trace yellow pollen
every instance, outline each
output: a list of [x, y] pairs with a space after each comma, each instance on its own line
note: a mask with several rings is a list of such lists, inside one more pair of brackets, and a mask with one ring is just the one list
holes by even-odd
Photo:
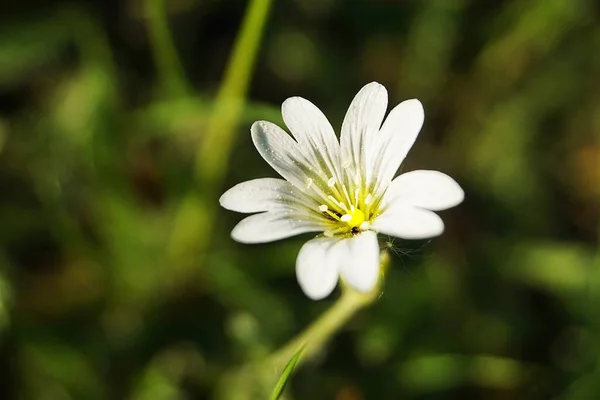
[[340, 218], [342, 222], [346, 223], [352, 228], [358, 227], [365, 222], [365, 214], [360, 210], [356, 208], [350, 213], [346, 214], [345, 214]]

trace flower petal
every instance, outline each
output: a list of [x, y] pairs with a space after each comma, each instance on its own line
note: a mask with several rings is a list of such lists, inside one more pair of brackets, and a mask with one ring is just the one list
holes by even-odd
[[447, 175], [438, 171], [426, 170], [416, 170], [401, 175], [395, 178], [387, 189], [384, 202], [400, 202], [410, 205], [434, 211], [444, 210], [455, 206], [461, 203], [464, 198], [464, 192], [457, 182]]
[[284, 210], [276, 210], [249, 216], [238, 223], [231, 232], [232, 239], [242, 243], [264, 243], [278, 240], [308, 232], [316, 232], [325, 230], [325, 226], [316, 221], [311, 220], [309, 216], [303, 215], [286, 209]]
[[396, 202], [391, 204], [382, 214], [373, 221], [372, 229], [381, 233], [405, 239], [425, 239], [440, 235], [444, 231], [444, 226], [443, 222], [439, 216], [431, 211], [407, 205], [400, 202]]
[[293, 185], [286, 181], [281, 179], [271, 178], [261, 178], [240, 183], [229, 189], [220, 197], [219, 201], [222, 207], [237, 212], [250, 213], [266, 211], [290, 201], [293, 197], [295, 189]]
[[393, 109], [388, 116], [382, 126], [377, 139], [377, 144], [371, 147], [371, 152], [370, 157], [373, 161], [374, 169], [373, 174], [382, 185], [387, 185], [393, 178], [402, 162], [413, 145], [424, 122], [424, 112], [422, 104], [417, 99], [413, 99], [402, 102]]
[[310, 298], [314, 300], [318, 300], [326, 297], [333, 291], [337, 284], [339, 276], [339, 270], [337, 260], [332, 255], [331, 248], [336, 243], [335, 239], [327, 238], [316, 238], [309, 241], [302, 246], [298, 255], [296, 263], [296, 275], [300, 286], [303, 292]]
[[374, 137], [381, 126], [387, 107], [387, 91], [382, 85], [376, 82], [372, 82], [363, 87], [354, 98], [349, 107], [342, 124], [340, 141], [341, 145], [341, 150], [342, 164], [345, 165], [351, 163], [360, 170], [364, 170], [365, 166], [365, 155], [367, 144]]
[[299, 144], [306, 156], [308, 156], [317, 168], [323, 171], [329, 177], [334, 177], [338, 178], [339, 156], [339, 144], [333, 128], [321, 110], [308, 100], [300, 97], [292, 97], [284, 101], [282, 105], [282, 114], [284, 121]]
[[379, 247], [376, 233], [372, 231], [366, 231], [350, 238], [340, 240], [335, 245], [335, 255], [338, 259], [340, 263], [340, 274], [348, 285], [357, 290], [363, 292], [368, 292], [372, 290], [377, 283], [379, 275]]
[[298, 143], [293, 140], [291, 136], [275, 124], [265, 121], [256, 121], [251, 128], [251, 133], [253, 142], [258, 151], [268, 164], [284, 178], [299, 188], [303, 188], [306, 183], [307, 176], [306, 172], [309, 168], [309, 163], [303, 155], [299, 147]]

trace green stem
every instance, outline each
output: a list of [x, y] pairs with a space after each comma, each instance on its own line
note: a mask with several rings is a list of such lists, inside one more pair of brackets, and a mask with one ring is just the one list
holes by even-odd
[[274, 366], [277, 371], [281, 370], [300, 347], [305, 346], [305, 350], [304, 357], [309, 357], [319, 351], [328, 340], [360, 310], [371, 303], [376, 297], [369, 294], [365, 294], [347, 290], [336, 303], [303, 332], [294, 338], [278, 351], [269, 357], [267, 364]]
[[381, 288], [384, 278], [385, 273], [389, 265], [389, 255], [384, 250], [380, 257], [381, 269], [379, 282], [371, 292], [365, 293], [361, 293], [346, 287], [342, 295], [337, 302], [304, 331], [270, 356], [268, 358], [265, 364], [269, 367], [273, 368], [277, 371], [281, 371], [294, 354], [302, 347], [304, 347], [302, 359], [299, 362], [308, 358], [318, 352], [329, 339], [338, 331], [358, 312], [378, 299], [381, 293]]
[[145, 3], [149, 34], [151, 44], [154, 58], [163, 88], [167, 95], [175, 97], [185, 96], [189, 92], [187, 78], [179, 60], [177, 52], [174, 45], [168, 23], [166, 5], [165, 0], [146, 0]]
[[[273, 389], [277, 383], [284, 384], [280, 380], [289, 361], [294, 358], [294, 369], [315, 354], [358, 312], [378, 299], [381, 293], [381, 289], [390, 260], [389, 255], [384, 250], [380, 256], [380, 274], [379, 281], [375, 288], [369, 293], [359, 293], [345, 286], [341, 297], [323, 314], [305, 330], [282, 347], [263, 360], [256, 363], [249, 363], [224, 375], [219, 384], [216, 398], [221, 399], [258, 398], [267, 398], [269, 393], [273, 393]], [[285, 376], [285, 382], [290, 379], [291, 372]]]

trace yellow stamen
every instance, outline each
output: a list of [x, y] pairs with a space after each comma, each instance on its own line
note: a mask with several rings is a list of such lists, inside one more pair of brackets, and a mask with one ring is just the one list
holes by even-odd
[[343, 216], [342, 219], [337, 215], [331, 211], [329, 210], [324, 211], [333, 218], [338, 221], [343, 220]]

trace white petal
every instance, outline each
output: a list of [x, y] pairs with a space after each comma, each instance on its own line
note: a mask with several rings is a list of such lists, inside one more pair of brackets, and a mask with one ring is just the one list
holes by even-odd
[[282, 114], [284, 121], [290, 130], [292, 134], [299, 143], [308, 143], [319, 147], [326, 146], [334, 149], [340, 147], [333, 128], [326, 117], [317, 106], [308, 100], [301, 97], [293, 97], [285, 100], [282, 105]]
[[232, 238], [237, 241], [243, 243], [264, 243], [274, 241], [308, 232], [314, 232], [323, 231], [325, 227], [323, 225], [299, 215], [289, 210], [275, 210], [268, 212], [252, 215], [239, 222], [234, 228], [231, 233]]
[[396, 106], [390, 113], [383, 124], [379, 133], [377, 141], [378, 144], [372, 147], [373, 153], [369, 155], [374, 161], [375, 169], [374, 174], [379, 182], [385, 185], [391, 181], [396, 173], [400, 165], [413, 145], [424, 122], [424, 112], [422, 104], [417, 99], [411, 99], [403, 102]]
[[410, 205], [435, 211], [447, 209], [455, 206], [461, 203], [464, 198], [464, 192], [460, 186], [449, 176], [438, 171], [426, 170], [416, 170], [400, 175], [393, 180], [386, 193], [384, 202], [401, 202]]
[[444, 229], [444, 224], [440, 217], [432, 211], [409, 206], [405, 204], [396, 202], [390, 205], [380, 216], [376, 218], [372, 225], [374, 230], [388, 235], [406, 239], [425, 239], [440, 235]]
[[300, 97], [293, 97], [287, 99], [282, 105], [282, 114], [284, 121], [298, 142], [304, 153], [313, 163], [316, 168], [325, 172], [328, 177], [339, 175], [338, 169], [339, 163], [339, 144], [335, 134], [334, 130], [324, 114], [312, 102]]
[[340, 274], [348, 285], [361, 292], [368, 292], [372, 290], [377, 283], [379, 275], [379, 248], [376, 233], [371, 231], [367, 231], [352, 237], [341, 240], [335, 244], [335, 255], [341, 263], [340, 268]]
[[376, 82], [372, 82], [363, 87], [354, 98], [346, 114], [342, 124], [340, 141], [341, 145], [342, 159], [342, 164], [351, 163], [362, 170], [365, 166], [365, 155], [368, 147], [367, 142], [370, 142], [373, 136], [377, 134], [383, 120], [387, 106], [387, 91], [382, 85]]
[[297, 187], [302, 188], [306, 183], [307, 178], [306, 173], [309, 163], [300, 150], [298, 143], [293, 140], [291, 136], [275, 124], [265, 121], [257, 121], [252, 125], [251, 130], [252, 139], [255, 146], [267, 163], [284, 178]]
[[327, 238], [317, 238], [309, 241], [302, 246], [298, 255], [296, 263], [296, 275], [300, 286], [304, 293], [310, 298], [314, 300], [318, 300], [324, 298], [330, 294], [336, 286], [339, 275], [339, 270], [337, 260], [332, 255], [331, 248], [335, 243], [335, 239]]
[[219, 200], [222, 207], [234, 211], [248, 213], [267, 211], [275, 207], [280, 206], [286, 202], [289, 203], [295, 192], [295, 188], [288, 182], [282, 179], [270, 178], [261, 178], [240, 183], [231, 188], [224, 193]]

